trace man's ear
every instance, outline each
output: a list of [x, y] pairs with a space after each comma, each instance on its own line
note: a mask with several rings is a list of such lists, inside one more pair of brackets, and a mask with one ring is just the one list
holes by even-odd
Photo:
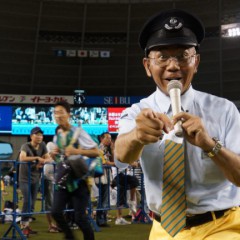
[[198, 68], [200, 61], [200, 54], [197, 54], [196, 59], [195, 65], [195, 69], [194, 73], [197, 73]]
[[150, 77], [152, 76], [150, 68], [149, 60], [147, 58], [143, 58], [143, 63], [147, 76]]

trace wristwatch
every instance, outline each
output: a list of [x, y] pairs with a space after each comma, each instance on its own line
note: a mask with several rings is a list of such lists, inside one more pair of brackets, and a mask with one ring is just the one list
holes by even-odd
[[215, 141], [215, 145], [211, 151], [206, 153], [208, 157], [212, 158], [213, 157], [218, 153], [223, 146], [223, 144], [220, 140], [215, 137], [211, 138]]

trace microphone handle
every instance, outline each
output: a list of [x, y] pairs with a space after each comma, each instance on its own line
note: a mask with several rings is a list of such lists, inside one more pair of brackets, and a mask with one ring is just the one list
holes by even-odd
[[182, 137], [183, 135], [182, 125], [182, 121], [178, 121], [174, 126], [174, 131], [176, 136], [178, 137]]
[[[172, 105], [172, 110], [173, 116], [181, 112], [181, 97], [180, 99], [181, 90], [177, 88], [174, 88], [170, 90], [169, 93]], [[183, 122], [179, 121], [174, 125], [174, 130], [175, 134], [177, 137], [181, 137], [183, 136], [182, 123]]]

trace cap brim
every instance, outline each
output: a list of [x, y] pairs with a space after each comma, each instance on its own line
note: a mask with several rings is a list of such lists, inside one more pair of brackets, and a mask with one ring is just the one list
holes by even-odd
[[37, 131], [30, 134], [35, 134], [39, 133], [43, 134], [44, 132], [42, 130], [38, 130], [40, 131]]
[[172, 39], [166, 39], [165, 41], [162, 39], [155, 39], [147, 44], [146, 49], [149, 49], [160, 46], [167, 46], [176, 45], [191, 46], [195, 46], [199, 45], [195, 42], [190, 40], [191, 39], [185, 38], [176, 38]]
[[190, 29], [184, 28], [180, 31], [170, 32], [162, 30], [159, 30], [153, 33], [149, 38], [146, 44], [146, 49], [150, 49], [157, 46], [165, 46], [176, 45], [193, 46], [197, 46], [198, 44], [195, 34], [190, 30]]

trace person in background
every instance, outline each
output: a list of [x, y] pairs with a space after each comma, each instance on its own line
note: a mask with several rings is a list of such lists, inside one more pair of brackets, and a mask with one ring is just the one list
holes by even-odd
[[3, 178], [5, 186], [10, 186], [11, 184], [11, 178], [7, 173]]
[[49, 108], [46, 114], [46, 117], [49, 123], [53, 123], [53, 114], [54, 108], [53, 107], [49, 107]]
[[37, 116], [39, 121], [42, 123], [44, 123], [46, 119], [46, 111], [45, 113], [44, 108], [40, 108], [42, 109], [37, 113], [36, 112], [36, 116]]
[[[22, 213], [34, 212], [34, 208], [37, 195], [39, 187], [39, 182], [41, 173], [40, 169], [42, 168], [45, 163], [51, 162], [51, 158], [47, 150], [46, 145], [43, 141], [43, 132], [40, 127], [35, 127], [31, 130], [30, 135], [31, 141], [26, 143], [21, 146], [19, 158], [20, 162], [19, 173], [19, 187], [22, 193], [23, 197], [23, 204]], [[37, 232], [32, 230], [29, 225], [30, 219], [31, 214], [27, 215], [23, 215], [21, 222], [21, 227], [23, 234], [27, 236], [30, 234], [36, 234]], [[28, 197], [30, 193], [30, 198]], [[30, 202], [27, 200], [30, 199]]]
[[[111, 186], [113, 188], [117, 187], [119, 192], [119, 200], [118, 205], [119, 207], [117, 211], [117, 217], [115, 223], [117, 225], [123, 225], [130, 224], [132, 223], [126, 220], [122, 217], [122, 211], [121, 206], [127, 205], [128, 204], [130, 210], [133, 215], [136, 214], [137, 210], [136, 193], [136, 189], [139, 185], [139, 182], [136, 176], [130, 175], [128, 173], [124, 173], [122, 170], [117, 168], [118, 167], [114, 167], [112, 168], [113, 176], [113, 180]], [[130, 192], [130, 198], [127, 202], [127, 198], [126, 194], [128, 189]]]
[[16, 108], [15, 111], [15, 116], [17, 117], [15, 117], [18, 123], [21, 123], [22, 117], [23, 119], [23, 114], [22, 107], [20, 106]]
[[[45, 211], [51, 211], [53, 202], [54, 182], [54, 168], [53, 161], [54, 163], [56, 157], [54, 153], [53, 153], [55, 149], [58, 146], [52, 142], [48, 142], [46, 146], [50, 156], [51, 156], [52, 160], [52, 162], [44, 165], [43, 174], [44, 172], [44, 189]], [[56, 225], [54, 221], [53, 220], [51, 213], [46, 213], [46, 216], [48, 224], [48, 232], [51, 233], [57, 233], [61, 231]], [[55, 135], [56, 135], [61, 132], [61, 129], [59, 125], [55, 130]]]
[[[118, 167], [123, 168], [134, 161], [140, 159], [143, 172], [148, 206], [154, 213], [154, 220], [149, 240], [181, 240], [190, 240], [194, 239], [203, 240], [220, 240], [224, 239], [233, 240], [240, 239], [240, 150], [239, 146], [240, 138], [240, 113], [233, 103], [225, 99], [195, 90], [191, 84], [200, 62], [199, 48], [204, 36], [204, 27], [198, 17], [186, 11], [178, 9], [171, 9], [160, 12], [151, 18], [144, 24], [139, 37], [139, 43], [144, 53], [143, 63], [147, 76], [153, 79], [157, 87], [156, 91], [151, 95], [123, 111], [119, 124], [119, 134], [115, 143], [115, 162]], [[179, 154], [184, 150], [183, 158], [185, 166], [180, 170], [185, 171], [182, 178], [185, 188], [181, 195], [183, 209], [181, 213], [182, 219], [175, 223], [176, 215], [166, 215], [175, 205], [175, 200], [171, 199], [172, 206], [167, 208], [167, 202], [163, 202], [170, 194], [163, 196], [163, 191], [168, 189], [163, 187], [168, 175], [163, 178], [165, 165], [164, 156], [174, 156], [178, 150], [163, 151], [168, 148], [169, 143], [178, 146]], [[171, 103], [167, 87], [172, 80], [182, 85], [181, 93], [182, 111], [171, 118], [172, 114]], [[180, 119], [182, 123], [183, 137], [175, 136], [174, 126]], [[173, 188], [169, 184], [169, 192], [177, 188], [175, 184]], [[173, 166], [168, 169], [171, 176], [173, 172]], [[182, 223], [175, 232], [177, 223]], [[177, 166], [175, 171], [180, 171]], [[169, 226], [164, 224], [169, 221]]]
[[[8, 194], [5, 189], [5, 185], [2, 177], [1, 176], [0, 183], [0, 187], [1, 195], [1, 199], [4, 206], [4, 195], [7, 195]], [[1, 207], [3, 205], [1, 204], [0, 204]]]
[[[107, 208], [109, 207], [108, 198], [110, 191], [109, 186], [111, 185], [112, 187], [112, 180], [113, 178], [112, 173], [116, 169], [114, 161], [114, 143], [112, 139], [111, 135], [109, 132], [105, 132], [100, 135], [100, 141], [99, 148], [102, 152], [104, 157], [104, 161], [103, 164], [107, 166], [111, 166], [112, 168], [111, 169], [107, 168], [104, 169], [104, 174], [100, 179], [100, 184], [98, 178], [95, 179], [96, 185], [98, 186], [99, 190], [99, 195], [100, 197], [98, 201], [98, 208]], [[108, 222], [107, 215], [107, 211], [105, 210], [99, 210], [98, 212], [97, 210], [97, 215], [96, 219], [98, 225], [104, 227], [108, 227], [107, 220]], [[122, 216], [122, 209], [118, 207], [116, 214], [116, 222], [114, 222], [118, 225], [124, 225], [131, 224], [131, 222], [126, 221]], [[125, 203], [123, 199], [120, 203], [121, 206]], [[123, 196], [123, 192], [119, 195]]]
[[35, 121], [36, 120], [35, 107], [29, 106], [31, 107], [27, 107], [25, 110], [25, 115], [26, 119], [29, 124], [33, 124]]
[[[97, 208], [109, 208], [109, 199], [108, 197], [110, 192], [110, 188], [109, 188], [112, 177], [111, 169], [109, 168], [104, 168], [104, 175], [99, 178], [95, 178], [95, 183], [99, 190], [99, 195]], [[114, 152], [114, 144], [113, 144], [111, 136], [109, 132], [105, 132], [100, 135], [100, 140], [99, 149], [102, 151], [104, 160], [103, 159], [103, 164], [106, 166], [114, 166], [113, 154]], [[96, 221], [98, 225], [99, 226], [104, 227], [108, 227], [107, 210], [98, 210], [96, 214]]]
[[[94, 233], [89, 221], [86, 211], [90, 198], [90, 192], [86, 180], [74, 178], [70, 175], [66, 178], [66, 185], [62, 187], [58, 185], [54, 192], [54, 200], [52, 210], [52, 215], [56, 222], [63, 232], [66, 240], [75, 239], [73, 233], [67, 223], [63, 216], [63, 211], [66, 207], [66, 203], [72, 202], [75, 216], [75, 221], [83, 233], [84, 240], [94, 240]], [[70, 105], [64, 101], [60, 101], [55, 104], [54, 109], [54, 116], [57, 123], [62, 129], [61, 133], [59, 133], [54, 137], [53, 142], [58, 146], [51, 152], [56, 155], [57, 169], [57, 176], [59, 169], [60, 163], [61, 167], [69, 157], [74, 156], [96, 157], [99, 155], [99, 151], [95, 142], [91, 139], [90, 135], [81, 128], [74, 127], [69, 123], [70, 115]]]

